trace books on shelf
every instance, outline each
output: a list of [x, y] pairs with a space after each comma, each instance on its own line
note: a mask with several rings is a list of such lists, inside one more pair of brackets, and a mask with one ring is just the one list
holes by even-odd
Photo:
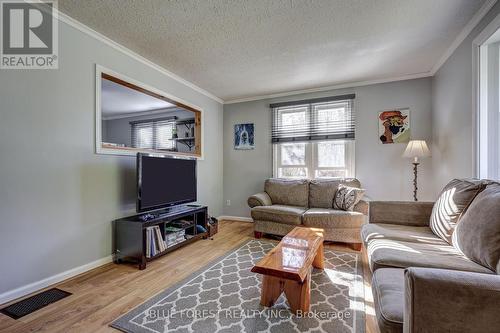
[[162, 236], [159, 226], [154, 226], [146, 228], [146, 257], [149, 258], [153, 257], [158, 254], [166, 250], [167, 246]]
[[[155, 256], [173, 246], [193, 237], [192, 235], [186, 234], [186, 230], [182, 227], [178, 227], [170, 225], [167, 225], [164, 230], [166, 235], [163, 238], [160, 228], [157, 224], [156, 226], [146, 227], [146, 257], [151, 258]], [[179, 221], [183, 223], [194, 224], [189, 221], [183, 221]]]
[[186, 234], [184, 229], [172, 226], [166, 226], [165, 229], [165, 240], [167, 248], [173, 246], [186, 240]]
[[180, 228], [168, 225], [165, 228], [165, 232], [168, 233], [175, 233], [181, 231], [182, 229]]

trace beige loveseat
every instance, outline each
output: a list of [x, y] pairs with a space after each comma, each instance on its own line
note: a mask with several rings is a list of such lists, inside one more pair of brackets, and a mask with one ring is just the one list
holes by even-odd
[[287, 180], [274, 178], [265, 181], [264, 192], [253, 195], [248, 198], [248, 204], [251, 208], [251, 215], [254, 221], [255, 238], [260, 238], [264, 233], [284, 236], [296, 226], [319, 227], [325, 230], [325, 240], [339, 242], [352, 243], [355, 248], [361, 248], [360, 230], [361, 226], [366, 223], [368, 212], [368, 203], [362, 200], [354, 207], [354, 211], [346, 211], [333, 209], [333, 200], [339, 184], [360, 188], [360, 182], [356, 179], [334, 180]]
[[[370, 202], [369, 224], [364, 225], [361, 234], [373, 274], [372, 287], [377, 318], [381, 333], [412, 332], [500, 332], [500, 326], [500, 269], [500, 184], [495, 182], [474, 180], [484, 186], [468, 201], [455, 226], [439, 229], [434, 228], [435, 219], [458, 211], [458, 205], [454, 196], [458, 189], [471, 183], [470, 180], [454, 180], [436, 205], [430, 202]], [[444, 237], [438, 234], [451, 234], [451, 242]]]

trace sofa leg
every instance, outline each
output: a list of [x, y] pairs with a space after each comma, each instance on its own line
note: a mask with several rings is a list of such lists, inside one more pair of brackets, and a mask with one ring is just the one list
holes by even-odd
[[263, 234], [262, 232], [254, 231], [254, 236], [256, 239], [260, 239], [263, 235]]
[[353, 249], [357, 251], [361, 251], [362, 247], [362, 243], [352, 243], [351, 245]]

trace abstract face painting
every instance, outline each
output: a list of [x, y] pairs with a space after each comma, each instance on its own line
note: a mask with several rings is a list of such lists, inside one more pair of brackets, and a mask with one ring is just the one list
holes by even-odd
[[410, 141], [410, 110], [407, 108], [403, 109], [383, 111], [379, 113], [379, 138], [380, 142], [384, 144], [401, 143], [406, 143]]

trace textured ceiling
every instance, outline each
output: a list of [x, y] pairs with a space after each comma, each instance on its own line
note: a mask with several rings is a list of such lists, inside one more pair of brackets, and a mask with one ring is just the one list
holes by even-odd
[[174, 73], [227, 101], [240, 98], [368, 80], [377, 80], [429, 72], [442, 56], [463, 28], [481, 6], [485, 0], [254, 0], [180, 0], [176, 1], [154, 0], [143, 1], [123, 0], [59, 0], [59, 10]]

